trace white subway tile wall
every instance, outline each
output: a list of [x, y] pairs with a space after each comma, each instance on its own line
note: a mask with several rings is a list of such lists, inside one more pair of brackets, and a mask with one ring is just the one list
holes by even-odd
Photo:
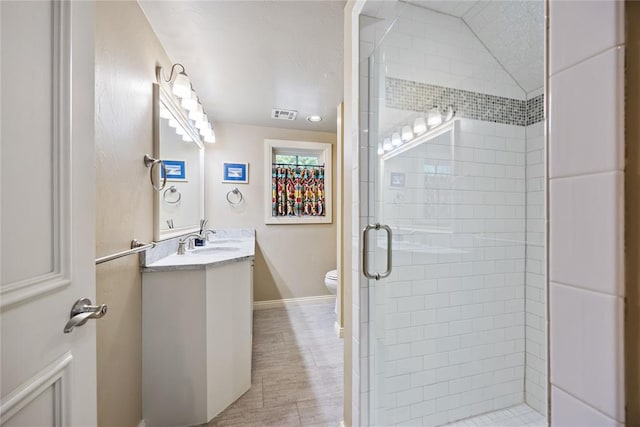
[[[529, 99], [461, 20], [407, 4], [384, 40], [372, 71], [366, 61], [361, 62], [361, 90], [368, 89], [367, 97], [360, 97], [360, 151], [357, 160], [360, 218], [354, 230], [354, 248], [359, 247], [360, 232], [366, 224], [377, 221], [394, 224], [394, 271], [389, 278], [370, 285], [361, 275], [353, 274], [362, 296], [354, 305], [361, 328], [353, 334], [360, 365], [354, 379], [358, 382], [359, 396], [353, 396], [354, 409], [359, 408], [359, 425], [441, 425], [525, 402], [541, 413], [546, 413], [546, 375], [545, 206], [544, 127], [541, 107], [527, 117], [527, 106], [542, 107], [541, 91], [535, 91]], [[459, 120], [453, 146], [446, 135], [385, 162], [383, 177], [371, 176], [369, 165], [378, 163], [377, 140], [368, 141], [392, 122], [411, 116], [411, 108], [389, 106], [385, 84], [388, 78], [408, 80], [460, 90], [509, 98], [524, 106], [512, 124], [466, 119]], [[383, 251], [371, 247], [370, 252], [379, 271], [385, 263]], [[373, 88], [365, 84], [369, 72], [380, 73]], [[391, 187], [391, 172], [402, 174], [401, 183]], [[372, 246], [385, 246], [383, 233], [379, 233]], [[360, 47], [368, 53], [374, 40], [366, 40]], [[418, 99], [419, 105], [428, 105], [428, 100]]]
[[[549, 203], [550, 215], [550, 357], [552, 425], [612, 426], [624, 424], [624, 372], [623, 353], [624, 268], [623, 261], [624, 199], [622, 154], [624, 150], [623, 119], [624, 97], [621, 85], [624, 79], [624, 2], [612, 0], [595, 1], [549, 2], [549, 24], [550, 72], [548, 79], [551, 92], [549, 146], [551, 167]], [[595, 132], [589, 132], [585, 114], [596, 121]], [[603, 106], [602, 115], [592, 109], [585, 109], [586, 103], [596, 108]]]
[[615, 0], [602, 0], [596, 1], [582, 0], [580, 1], [549, 1], [549, 67], [551, 75], [555, 74], [616, 45], [624, 44], [624, 2]]
[[[624, 48], [614, 48], [578, 64], [568, 70], [553, 76], [550, 83], [550, 99], [554, 100], [551, 109], [554, 115], [563, 119], [550, 122], [550, 131], [561, 143], [550, 146], [550, 178], [622, 169], [624, 162], [624, 145], [619, 143], [624, 131], [624, 106], [618, 102], [624, 97], [624, 74], [620, 74], [618, 70], [624, 70]], [[584, 117], [592, 117], [597, 126], [584, 126]]]
[[525, 402], [538, 412], [546, 415], [548, 398], [546, 393], [548, 380], [547, 369], [547, 325], [545, 259], [546, 208], [545, 203], [545, 157], [544, 121], [526, 127], [526, 178], [527, 182], [526, 195], [526, 231], [525, 316], [525, 344], [526, 354], [525, 391]]
[[[525, 389], [525, 274], [526, 160], [525, 127], [461, 119], [454, 138], [448, 133], [385, 162], [384, 176], [378, 184], [382, 192], [377, 205], [383, 222], [394, 224], [394, 271], [389, 278], [375, 285], [376, 311], [372, 313], [376, 337], [376, 381], [379, 386], [376, 423], [382, 425], [411, 424], [421, 417], [420, 425], [428, 425], [432, 422], [449, 422], [522, 403]], [[535, 346], [531, 350], [539, 359], [534, 383], [539, 383], [544, 373], [539, 364], [543, 364], [544, 322], [537, 318], [531, 327], [541, 329]], [[391, 174], [404, 174], [404, 187], [391, 184]], [[542, 261], [536, 260], [531, 274], [542, 274]], [[532, 395], [541, 403], [545, 396], [532, 390]], [[384, 264], [383, 251], [378, 251], [378, 265]], [[540, 292], [531, 301], [541, 301]]]
[[608, 417], [585, 403], [556, 387], [552, 385], [551, 392], [553, 405], [551, 413], [551, 426], [569, 426], [592, 427], [622, 427], [624, 424]]

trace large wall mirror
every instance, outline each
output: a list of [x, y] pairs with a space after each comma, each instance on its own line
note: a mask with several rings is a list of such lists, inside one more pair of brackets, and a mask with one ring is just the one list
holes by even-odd
[[[460, 208], [455, 195], [465, 189], [465, 185], [473, 187], [473, 183], [465, 182], [465, 177], [460, 175], [463, 165], [468, 166], [460, 162], [456, 163], [455, 154], [455, 140], [459, 133], [456, 129], [456, 121], [452, 120], [399, 146], [383, 146], [379, 151], [379, 184], [377, 202], [383, 222], [398, 224], [394, 231], [396, 240], [411, 236], [415, 242], [419, 236], [436, 235], [441, 236], [459, 231], [461, 221], [456, 229], [455, 219], [460, 213]], [[394, 242], [394, 246], [404, 246], [398, 242]], [[414, 242], [415, 249], [422, 246]]]
[[155, 193], [154, 221], [154, 239], [158, 241], [199, 230], [199, 220], [204, 217], [204, 149], [197, 130], [193, 127], [172, 94], [158, 84], [154, 84], [154, 157], [163, 160], [167, 177], [165, 188]]

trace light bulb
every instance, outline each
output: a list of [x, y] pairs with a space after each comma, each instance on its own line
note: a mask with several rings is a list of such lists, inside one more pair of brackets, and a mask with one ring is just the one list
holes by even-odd
[[383, 145], [384, 144], [380, 143], [378, 145], [378, 155], [380, 155], [384, 154], [384, 150]]
[[394, 147], [396, 147], [402, 144], [402, 140], [401, 137], [399, 133], [395, 132], [396, 133], [393, 133], [391, 138], [391, 142]]
[[401, 135], [402, 141], [406, 142], [412, 139], [413, 139], [413, 133], [410, 127], [411, 126], [405, 125], [402, 129], [402, 137]]
[[195, 91], [191, 90], [190, 96], [186, 97], [183, 98], [181, 103], [182, 107], [189, 111], [190, 111], [197, 107], [198, 103], [198, 99], [196, 94]]
[[208, 143], [215, 143], [216, 141], [216, 137], [213, 128], [209, 134], [204, 136], [204, 141]]
[[393, 147], [392, 143], [390, 138], [385, 138], [383, 141], [383, 150], [386, 151], [390, 151]]
[[428, 115], [427, 122], [430, 128], [432, 128], [441, 124], [442, 122], [442, 116], [438, 108], [434, 106], [428, 113]]
[[423, 133], [427, 131], [427, 126], [425, 121], [423, 117], [419, 117], [415, 119], [414, 125], [413, 132], [418, 135]]
[[204, 126], [208, 123], [208, 119], [205, 113], [203, 113], [200, 117], [200, 119], [195, 121], [195, 126], [199, 129]]
[[170, 118], [168, 122], [169, 126], [173, 128], [177, 128], [178, 127], [178, 123], [174, 118]]
[[205, 136], [211, 133], [212, 131], [211, 124], [207, 122], [206, 125], [201, 127], [199, 131], [200, 133], [200, 135]]
[[191, 93], [191, 84], [187, 75], [182, 70], [176, 77], [173, 83], [172, 90], [173, 94], [181, 98], [188, 97]]
[[450, 121], [453, 117], [455, 113], [452, 106], [448, 106], [446, 111], [445, 114], [445, 121]]
[[197, 106], [195, 109], [191, 110], [188, 116], [191, 120], [197, 121], [201, 120], [203, 114], [203, 110], [202, 106], [199, 102]]

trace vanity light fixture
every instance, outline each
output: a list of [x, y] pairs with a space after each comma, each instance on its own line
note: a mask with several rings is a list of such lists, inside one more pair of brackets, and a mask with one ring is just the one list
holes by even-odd
[[391, 139], [391, 143], [393, 147], [396, 147], [401, 145], [402, 143], [402, 139], [399, 133], [396, 132], [392, 134]]
[[423, 117], [419, 117], [415, 119], [414, 123], [413, 132], [417, 135], [419, 135], [427, 131], [427, 125], [424, 118]]
[[442, 115], [438, 107], [437, 106], [429, 110], [427, 117], [427, 123], [430, 129], [431, 128], [436, 127], [442, 123]]
[[200, 120], [195, 121], [196, 128], [200, 129], [204, 127], [205, 129], [208, 125], [209, 127], [209, 121], [207, 116], [205, 112], [202, 113]]
[[445, 116], [444, 120], [446, 122], [450, 121], [453, 117], [455, 113], [452, 106], [448, 106], [444, 114]]
[[196, 91], [191, 90], [190, 96], [186, 97], [183, 98], [181, 103], [182, 107], [189, 111], [191, 111], [196, 108], [197, 108], [198, 102], [198, 98], [195, 92]]
[[212, 128], [211, 130], [208, 134], [204, 136], [204, 141], [208, 143], [215, 143], [216, 141], [215, 131]]
[[182, 71], [178, 73], [173, 83], [172, 92], [178, 97], [182, 98], [190, 96], [191, 92], [191, 84], [189, 79], [185, 72], [184, 67], [180, 64], [175, 64], [172, 68], [172, 75], [173, 73], [173, 69], [176, 65], [180, 65], [182, 67]]
[[210, 123], [208, 121], [207, 123], [200, 127], [199, 130], [200, 135], [205, 136], [211, 132], [212, 128]]
[[437, 135], [446, 124], [451, 123], [457, 114], [451, 105], [441, 111], [437, 106], [432, 108], [427, 112], [420, 116], [414, 116], [413, 127], [408, 124], [398, 124], [391, 128], [397, 130], [389, 136], [384, 138], [383, 142], [378, 144], [378, 155], [387, 157], [389, 152], [401, 152], [405, 150], [407, 145], [410, 146], [415, 143], [419, 144], [426, 138], [431, 135]]
[[[156, 79], [164, 93], [170, 96], [169, 92], [179, 98], [176, 102], [185, 110], [183, 113], [188, 119], [190, 127], [195, 133], [191, 134], [189, 141], [194, 140], [198, 133], [204, 138], [206, 142], [215, 142], [215, 135], [212, 127], [202, 105], [199, 101], [198, 97], [186, 73], [185, 67], [181, 64], [177, 63], [172, 65], [168, 78], [166, 78], [162, 67], [156, 67]], [[181, 128], [173, 117], [165, 117], [162, 111], [160, 113], [161, 117], [169, 119], [169, 126], [176, 128], [177, 133], [182, 136], [188, 135], [188, 132]], [[163, 85], [170, 86], [170, 92], [168, 89], [163, 89]]]
[[195, 109], [191, 110], [188, 115], [189, 119], [193, 120], [197, 122], [202, 120], [203, 111], [202, 104], [198, 103]]
[[[172, 83], [172, 93], [177, 96], [181, 98], [185, 98], [191, 94], [191, 84], [189, 79], [185, 71], [185, 67], [181, 64], [177, 63], [172, 65], [171, 71], [168, 79], [163, 78], [162, 73], [162, 67], [157, 67], [157, 77], [158, 81], [162, 80], [166, 83]], [[179, 67], [182, 69], [176, 74], [176, 68]]]
[[316, 123], [322, 121], [322, 117], [318, 115], [309, 115], [311, 116], [307, 116], [306, 120], [309, 122]]
[[410, 126], [406, 125], [402, 127], [402, 136], [401, 134], [402, 141], [407, 142], [413, 139], [414, 135], [412, 131]]

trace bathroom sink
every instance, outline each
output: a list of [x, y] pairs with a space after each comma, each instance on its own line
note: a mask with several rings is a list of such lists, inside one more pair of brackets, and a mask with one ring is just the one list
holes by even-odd
[[222, 239], [218, 240], [214, 240], [207, 243], [211, 244], [215, 244], [230, 243], [236, 243], [240, 242], [239, 240], [229, 239]]
[[223, 252], [229, 252], [238, 251], [241, 249], [236, 247], [222, 246], [218, 246], [216, 247], [210, 247], [198, 249], [193, 250], [192, 253], [197, 254], [209, 254]]

